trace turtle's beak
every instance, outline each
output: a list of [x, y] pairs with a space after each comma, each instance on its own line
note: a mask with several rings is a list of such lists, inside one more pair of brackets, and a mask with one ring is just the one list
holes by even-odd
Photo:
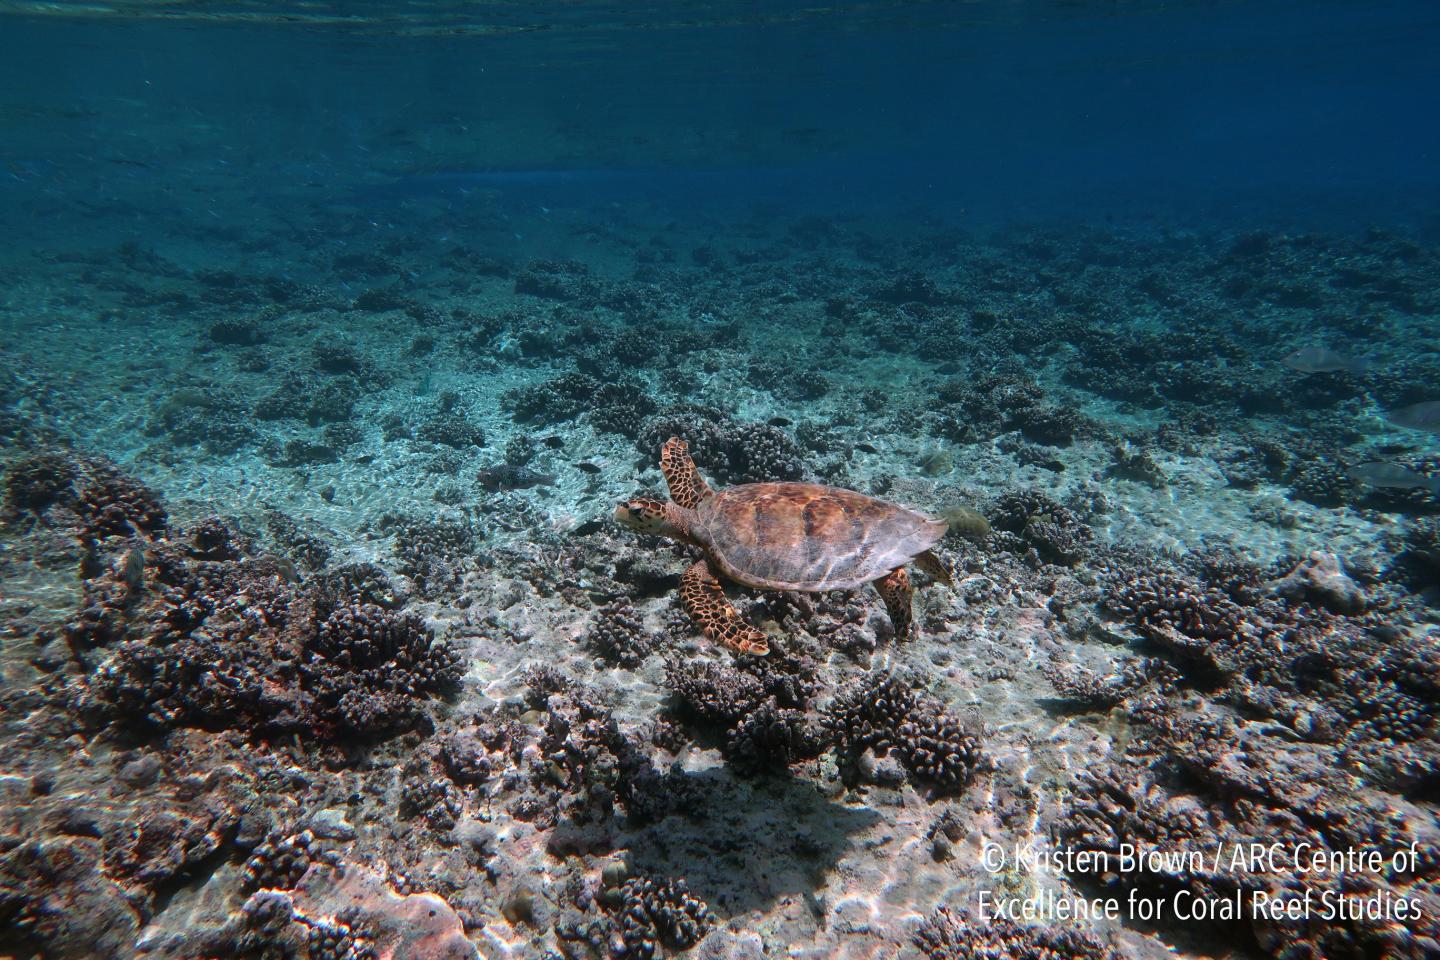
[[664, 506], [658, 502], [642, 498], [632, 498], [617, 505], [614, 515], [616, 521], [632, 529], [642, 533], [665, 536], [674, 536], [666, 519]]

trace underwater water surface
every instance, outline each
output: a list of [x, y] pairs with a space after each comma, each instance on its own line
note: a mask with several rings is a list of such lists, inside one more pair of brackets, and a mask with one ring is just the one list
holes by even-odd
[[403, 2], [0, 1], [0, 957], [35, 958], [643, 958], [656, 957], [1351, 958], [1440, 956], [1440, 162], [1440, 8], [1425, 2]]

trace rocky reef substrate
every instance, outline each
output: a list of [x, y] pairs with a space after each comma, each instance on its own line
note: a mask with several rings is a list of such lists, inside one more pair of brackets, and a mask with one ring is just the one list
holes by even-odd
[[[158, 242], [46, 254], [37, 269], [0, 273], [19, 320], [0, 365], [4, 548], [0, 553], [0, 949], [16, 956], [218, 958], [813, 956], [994, 957], [1427, 957], [1439, 950], [1437, 502], [1427, 486], [1379, 485], [1356, 465], [1382, 461], [1434, 478], [1434, 436], [1387, 422], [1385, 411], [1432, 398], [1440, 356], [1419, 331], [1435, 321], [1440, 252], [1404, 236], [1005, 229], [988, 234], [807, 218], [703, 238], [610, 213], [535, 223], [537, 250], [506, 252], [513, 230], [477, 215], [458, 246], [417, 213], [405, 240], [374, 241], [352, 223], [343, 254], [269, 234], [211, 239], [212, 264], [182, 264]], [[655, 456], [667, 436], [681, 435], [715, 484], [801, 479], [840, 484], [948, 517], [953, 531], [938, 548], [954, 586], [917, 575], [919, 639], [898, 642], [872, 592], [735, 594], [743, 615], [772, 637], [769, 658], [737, 658], [701, 640], [677, 603], [689, 548], [632, 534], [607, 519], [619, 497], [663, 488]], [[1126, 905], [1121, 917], [989, 917], [985, 906], [1071, 899]], [[1285, 364], [1289, 350], [1319, 338], [1371, 361], [1326, 373]], [[233, 269], [244, 242], [292, 257], [291, 270]], [[1356, 908], [1288, 914], [1256, 905], [1334, 901]], [[59, 288], [72, 321], [62, 342], [47, 332]], [[1270, 858], [1211, 857], [1256, 845]]]

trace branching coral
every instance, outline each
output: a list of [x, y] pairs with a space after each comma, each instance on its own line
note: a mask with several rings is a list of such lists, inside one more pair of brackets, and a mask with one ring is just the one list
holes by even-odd
[[982, 765], [983, 757], [980, 741], [970, 725], [944, 708], [939, 702], [918, 692], [910, 681], [883, 671], [859, 677], [844, 686], [826, 710], [823, 721], [843, 759], [853, 767], [861, 753], [868, 750], [878, 753], [894, 751], [907, 770], [918, 779], [931, 784], [941, 793], [963, 788]]
[[1093, 535], [1073, 512], [1039, 491], [1020, 491], [1002, 495], [993, 506], [990, 519], [995, 529], [1017, 534], [1025, 546], [1034, 549], [1043, 561], [1067, 566], [1077, 564], [1089, 551]]
[[1049, 664], [1043, 671], [1060, 699], [1067, 701], [1083, 709], [1107, 710], [1122, 702], [1126, 691], [1125, 686], [1114, 677], [1103, 677], [1083, 667]]
[[371, 734], [389, 732], [413, 721], [420, 700], [428, 694], [451, 689], [457, 684], [463, 670], [459, 655], [446, 640], [438, 640], [420, 618], [368, 604], [354, 604], [335, 608], [320, 625], [305, 645], [300, 669], [309, 690], [313, 691], [318, 715], [331, 718], [352, 731]]
[[245, 865], [242, 886], [247, 891], [262, 889], [290, 889], [295, 887], [313, 862], [333, 863], [337, 856], [320, 845], [311, 831], [304, 830], [293, 834], [274, 834], [254, 848]]
[[930, 960], [1082, 960], [1116, 960], [1120, 956], [1091, 935], [1078, 930], [1039, 925], [1026, 926], [1004, 918], [993, 918], [979, 923], [965, 914], [942, 907], [926, 920], [914, 934], [913, 941]]
[[778, 428], [770, 425], [740, 423], [715, 408], [691, 404], [668, 408], [645, 422], [636, 443], [638, 449], [647, 456], [654, 456], [669, 436], [678, 436], [689, 442], [691, 454], [703, 473], [722, 484], [795, 480], [803, 479], [805, 472], [802, 455], [795, 443]]
[[753, 675], [718, 663], [672, 660], [666, 664], [666, 684], [680, 699], [686, 709], [701, 722], [726, 726], [733, 724], [760, 705], [766, 698], [765, 686]]
[[420, 594], [431, 595], [453, 586], [461, 575], [463, 564], [478, 538], [473, 528], [467, 522], [442, 518], [392, 518], [387, 525], [393, 527], [399, 571], [411, 580]]
[[1237, 642], [1243, 631], [1252, 631], [1255, 627], [1248, 620], [1244, 609], [1225, 593], [1174, 574], [1159, 573], [1151, 576], [1136, 578], [1118, 586], [1106, 596], [1106, 605], [1114, 612], [1127, 616], [1146, 637], [1163, 645], [1171, 651], [1218, 668], [1222, 666], [1224, 650]]
[[600, 429], [633, 437], [647, 416], [654, 412], [655, 404], [648, 391], [640, 381], [627, 377], [615, 377], [602, 380], [584, 373], [571, 373], [543, 383], [515, 389], [504, 396], [504, 402], [518, 421], [558, 423], [588, 414], [593, 423]]
[[84, 522], [83, 531], [98, 538], [114, 536], [152, 535], [164, 528], [167, 520], [166, 513], [152, 493], [144, 486], [122, 477], [117, 473], [83, 489], [80, 495], [78, 508]]
[[713, 922], [707, 905], [690, 894], [684, 880], [661, 881], [649, 878], [631, 878], [621, 887], [622, 905], [617, 918], [619, 939], [611, 945], [610, 956], [616, 960], [649, 960], [655, 956], [659, 945], [677, 951], [687, 950], [699, 942]]
[[[271, 559], [240, 556], [233, 560], [195, 560], [194, 549], [160, 541], [143, 553], [133, 548], [85, 584], [85, 605], [67, 630], [73, 647], [81, 651], [100, 646], [104, 657], [76, 692], [77, 707], [96, 721], [160, 730], [183, 725], [236, 729], [267, 735], [296, 732], [328, 739], [340, 733], [388, 734], [417, 722], [423, 700], [454, 687], [462, 670], [457, 652], [416, 617], [389, 609], [398, 602], [380, 573], [362, 567], [345, 569], [309, 584], [294, 584], [283, 565]], [[235, 552], [233, 541], [222, 547], [212, 524], [203, 540], [217, 556]]]
[[820, 755], [828, 743], [827, 732], [802, 711], [777, 706], [770, 700], [743, 716], [728, 732], [725, 743], [725, 754], [741, 773], [781, 768]]
[[73, 497], [72, 484], [79, 474], [77, 463], [61, 452], [43, 451], [23, 458], [10, 466], [5, 475], [5, 506], [10, 513], [39, 512], [68, 496]]
[[[1429, 700], [1427, 672], [1422, 666], [1429, 658], [1423, 638], [1384, 627], [1380, 620], [1356, 617], [1358, 587], [1336, 572], [1336, 564], [1301, 566], [1289, 577], [1266, 581], [1261, 570], [1217, 556], [1205, 556], [1193, 564], [1200, 578], [1166, 571], [1117, 579], [1106, 592], [1105, 604], [1163, 649], [1188, 681], [1216, 693], [1239, 708], [1280, 719], [1310, 738], [1329, 739], [1344, 736], [1357, 743], [1378, 735], [1403, 743], [1420, 739], [1435, 727], [1437, 712]], [[1350, 614], [1329, 613], [1328, 606], [1344, 607]]]
[[402, 777], [400, 796], [400, 812], [403, 817], [422, 817], [432, 829], [442, 832], [452, 830], [463, 809], [463, 803], [458, 791], [445, 776], [437, 774], [429, 760], [425, 758], [417, 758], [405, 766]]
[[743, 774], [778, 768], [819, 755], [828, 746], [828, 733], [806, 710], [816, 686], [778, 663], [757, 660], [746, 664], [746, 670], [717, 664], [674, 661], [667, 663], [666, 684], [679, 698], [685, 715], [720, 736], [726, 755]]
[[[608, 813], [616, 800], [635, 814], [657, 798], [647, 795], [656, 784], [657, 774], [639, 747], [625, 734], [611, 714], [588, 689], [551, 668], [537, 667], [526, 672], [528, 702], [545, 711], [538, 743], [540, 760], [532, 766], [532, 780], [538, 784], [562, 788], [572, 796], [571, 810], [579, 817]], [[551, 802], [552, 815], [559, 813]]]
[[607, 604], [597, 609], [593, 623], [585, 636], [585, 645], [605, 659], [628, 668], [638, 667], [653, 650], [653, 642], [646, 632], [633, 606], [623, 600]]

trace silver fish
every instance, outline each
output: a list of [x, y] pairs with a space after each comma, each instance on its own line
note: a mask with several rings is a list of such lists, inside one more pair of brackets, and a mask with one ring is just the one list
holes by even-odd
[[144, 584], [145, 554], [140, 548], [133, 548], [125, 554], [121, 566], [122, 577], [131, 593], [138, 593]]
[[1440, 496], [1440, 477], [1428, 477], [1401, 465], [1389, 462], [1377, 461], [1364, 463], [1348, 468], [1346, 472], [1351, 479], [1371, 486], [1400, 489], [1424, 488], [1430, 491], [1433, 495]]
[[554, 486], [555, 476], [542, 474], [524, 467], [503, 463], [498, 465], [481, 469], [477, 472], [476, 479], [479, 485], [492, 492], [526, 489], [537, 486]]
[[1371, 361], [1367, 358], [1352, 357], [1324, 346], [1312, 345], [1299, 348], [1282, 358], [1282, 364], [1294, 370], [1309, 374], [1318, 373], [1345, 372], [1359, 376], [1369, 369]]
[[1440, 401], [1425, 401], [1386, 412], [1385, 417], [1390, 423], [1403, 428], [1421, 430], [1440, 433]]

